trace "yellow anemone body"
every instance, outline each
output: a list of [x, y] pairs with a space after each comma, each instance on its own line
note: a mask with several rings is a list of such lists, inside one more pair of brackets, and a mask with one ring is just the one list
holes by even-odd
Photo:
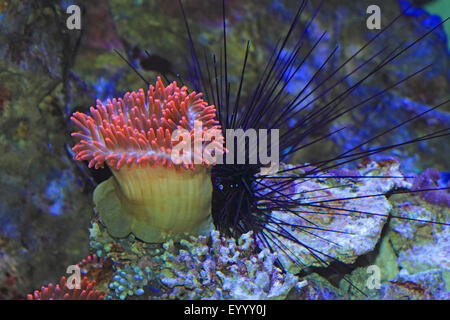
[[113, 176], [98, 186], [94, 192], [94, 202], [101, 221], [106, 227], [109, 233], [115, 237], [123, 237], [132, 233], [138, 238], [146, 242], [162, 242], [169, 236], [176, 238], [186, 233], [193, 234], [200, 234], [208, 231], [211, 223], [210, 218], [212, 187], [209, 173], [207, 167], [199, 166], [192, 170], [170, 168], [159, 166], [153, 167], [125, 166], [118, 170], [113, 169]]

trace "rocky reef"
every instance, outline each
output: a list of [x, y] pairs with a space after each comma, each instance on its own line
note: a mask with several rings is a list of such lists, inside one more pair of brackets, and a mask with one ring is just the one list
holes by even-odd
[[[420, 113], [427, 112], [423, 117], [373, 141], [372, 149], [395, 143], [400, 147], [329, 172], [333, 178], [315, 179], [292, 185], [301, 200], [344, 209], [338, 215], [328, 208], [321, 214], [306, 211], [302, 217], [275, 211], [273, 215], [310, 228], [305, 219], [317, 225], [307, 232], [293, 231], [305, 246], [284, 239], [285, 250], [269, 251], [249, 232], [236, 239], [224, 237], [212, 229], [209, 235], [156, 244], [146, 243], [132, 236], [120, 239], [111, 237], [95, 214], [92, 194], [96, 185], [110, 177], [108, 169], [94, 171], [73, 161], [70, 116], [74, 111], [87, 112], [96, 99], [104, 100], [143, 87], [142, 79], [113, 51], [118, 49], [148, 80], [160, 75], [175, 78], [178, 74], [187, 78], [185, 28], [180, 11], [167, 0], [149, 1], [51, 1], [0, 1], [0, 299], [26, 299], [28, 293], [37, 298], [50, 297], [60, 280], [70, 265], [78, 265], [84, 279], [83, 288], [75, 296], [110, 299], [450, 299], [450, 230], [450, 198], [446, 189], [436, 192], [416, 192], [417, 190], [449, 186], [449, 142], [444, 138], [399, 145], [404, 141], [450, 127], [449, 105], [431, 111], [450, 91], [448, 39], [441, 27], [352, 91], [345, 103], [351, 106], [423, 67], [426, 61], [434, 61], [420, 77], [415, 77], [323, 128], [320, 134], [326, 135], [342, 127], [347, 130], [326, 137], [323, 144], [292, 156], [290, 163], [314, 162], [342, 152]], [[246, 77], [249, 84], [255, 82], [287, 23], [295, 15], [297, 0], [229, 1], [227, 7], [229, 68], [232, 74], [240, 74], [246, 40], [252, 40]], [[324, 30], [329, 31], [288, 89], [292, 95], [304, 87], [335, 45], [339, 48], [328, 62], [330, 70], [338, 67], [375, 35], [365, 27], [366, 9], [372, 0], [327, 1], [309, 28], [301, 54], [309, 51]], [[341, 77], [385, 47], [397, 48], [399, 41], [412, 42], [442, 20], [414, 5], [400, 20], [392, 25], [381, 37], [338, 72], [336, 77]], [[217, 49], [221, 44], [221, 7], [194, 0], [185, 0], [186, 10], [199, 52]], [[69, 3], [79, 5], [84, 11], [81, 30], [69, 30], [65, 27]], [[390, 21], [412, 2], [406, 0], [386, 1], [382, 8], [384, 21]], [[298, 24], [305, 26], [319, 1], [313, 0]], [[356, 79], [348, 77], [340, 85], [349, 89]], [[382, 62], [379, 57], [368, 63], [369, 68]], [[52, 297], [72, 297], [63, 290]], [[303, 119], [292, 119], [291, 126], [301, 125]], [[229, 76], [236, 88], [240, 77]], [[301, 263], [292, 263], [292, 251]], [[318, 84], [324, 79], [318, 76], [311, 85]], [[381, 195], [376, 197], [355, 198], [371, 194]], [[385, 178], [362, 179], [371, 175]], [[312, 135], [309, 142], [320, 137]]]
[[[90, 231], [90, 248], [96, 255], [112, 262], [113, 273], [104, 282], [103, 287], [107, 287], [106, 299], [325, 299], [444, 299], [448, 296], [449, 248], [449, 229], [438, 224], [449, 220], [449, 207], [427, 203], [420, 196], [400, 195], [389, 196], [389, 192], [397, 188], [411, 189], [421, 177], [411, 182], [402, 173], [396, 160], [380, 162], [366, 161], [350, 172], [356, 178], [342, 178], [335, 172], [336, 179], [312, 184], [299, 182], [296, 186], [299, 196], [305, 196], [305, 192], [319, 193], [320, 200], [341, 199], [342, 207], [357, 212], [339, 215], [331, 210], [323, 215], [301, 215], [307, 220], [312, 220], [316, 226], [314, 233], [294, 234], [304, 246], [284, 238], [285, 249], [271, 252], [254, 238], [252, 233], [243, 234], [239, 239], [227, 238], [214, 231], [208, 236], [187, 236], [179, 242], [170, 240], [162, 244], [151, 244], [143, 242], [131, 235], [127, 238], [117, 239], [110, 236], [99, 220], [93, 219]], [[361, 194], [385, 194], [376, 201], [361, 199], [343, 200]], [[375, 179], [361, 178], [371, 174], [375, 177], [388, 177]], [[378, 278], [371, 277], [374, 268], [378, 270]], [[336, 194], [320, 194], [324, 189]], [[318, 200], [318, 195], [314, 194], [307, 197]], [[294, 254], [298, 261], [289, 257], [290, 253]], [[340, 188], [329, 189], [333, 185]], [[299, 219], [294, 214], [292, 219]], [[274, 212], [275, 216], [282, 213]]]

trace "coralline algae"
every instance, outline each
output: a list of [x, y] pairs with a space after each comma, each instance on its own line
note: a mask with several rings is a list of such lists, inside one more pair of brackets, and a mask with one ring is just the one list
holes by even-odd
[[[288, 248], [278, 255], [280, 260], [286, 269], [295, 274], [304, 268], [311, 266], [322, 267], [335, 260], [349, 264], [355, 262], [356, 258], [373, 250], [379, 240], [381, 231], [392, 209], [391, 205], [384, 195], [396, 187], [406, 188], [410, 186], [399, 169], [399, 163], [393, 160], [382, 162], [366, 162], [356, 171], [352, 174], [356, 178], [341, 178], [337, 174], [334, 182], [327, 178], [308, 178], [303, 181], [296, 182], [295, 191], [302, 203], [311, 203], [316, 206], [323, 207], [298, 207], [302, 214], [297, 216], [289, 212], [273, 212], [272, 216], [293, 225], [303, 225], [306, 229], [294, 228], [290, 230], [291, 234], [297, 238], [298, 242], [283, 239], [283, 243]], [[359, 176], [390, 177], [388, 178], [357, 178]], [[380, 195], [376, 197], [353, 198], [368, 195]], [[301, 262], [293, 261], [292, 257]]]
[[[434, 229], [432, 232], [432, 240], [426, 243], [415, 244], [410, 248], [404, 251], [400, 252], [397, 262], [410, 272], [414, 273], [430, 269], [439, 268], [446, 272], [450, 275], [450, 259], [449, 255], [450, 251], [450, 230], [446, 228], [440, 232]], [[447, 284], [450, 288], [450, 283]]]
[[440, 270], [434, 269], [410, 275], [406, 270], [401, 270], [394, 281], [391, 281], [382, 287], [381, 291], [383, 295], [381, 299], [390, 300], [399, 300], [403, 299], [418, 300], [446, 300], [450, 299], [450, 293], [446, 289], [442, 271]]
[[108, 286], [110, 290], [106, 298], [111, 299], [117, 298], [123, 300], [128, 296], [141, 296], [144, 292], [144, 288], [152, 279], [151, 270], [147, 267], [142, 270], [137, 266], [133, 266], [128, 263], [121, 268], [117, 268], [112, 279], [112, 280]]

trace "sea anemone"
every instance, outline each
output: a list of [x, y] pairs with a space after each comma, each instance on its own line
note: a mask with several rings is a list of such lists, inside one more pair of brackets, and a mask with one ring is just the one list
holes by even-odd
[[168, 235], [180, 235], [186, 232], [194, 233], [209, 229], [212, 187], [208, 167], [216, 163], [216, 157], [224, 152], [220, 125], [215, 119], [215, 107], [206, 103], [202, 98], [202, 93], [188, 92], [186, 87], [179, 88], [175, 81], [165, 87], [159, 77], [155, 85], [150, 85], [146, 96], [142, 88], [137, 92], [126, 93], [123, 98], [107, 100], [106, 107], [99, 99], [95, 108], [91, 107], [89, 116], [79, 112], [74, 113], [71, 119], [82, 131], [71, 134], [81, 140], [73, 148], [75, 160], [89, 160], [89, 167], [102, 168], [105, 162], [112, 171], [113, 177], [100, 184], [94, 191], [94, 200], [99, 217], [112, 236], [123, 237], [131, 233], [145, 242], [160, 242]]

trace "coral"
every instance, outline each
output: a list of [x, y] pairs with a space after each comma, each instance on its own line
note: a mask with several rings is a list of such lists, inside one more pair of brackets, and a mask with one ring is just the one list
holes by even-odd
[[143, 295], [145, 291], [144, 288], [154, 279], [154, 275], [152, 275], [150, 268], [146, 267], [142, 270], [137, 266], [133, 266], [128, 264], [123, 267], [116, 270], [109, 285], [109, 292], [106, 298], [111, 299], [117, 298], [123, 300], [128, 296], [139, 296]]
[[187, 239], [176, 241], [170, 240], [162, 244], [149, 244], [138, 240], [131, 236], [126, 239], [113, 240], [98, 222], [94, 221], [91, 230], [91, 247], [96, 248], [100, 254], [114, 261], [114, 267], [115, 271], [108, 284], [107, 298], [116, 299], [272, 299], [284, 299], [297, 282], [297, 278], [290, 274], [285, 274], [276, 265], [277, 255], [266, 250], [258, 251], [251, 233], [245, 234], [238, 239], [221, 237], [217, 231], [211, 231], [210, 236], [191, 236]]
[[[215, 108], [206, 104], [196, 92], [187, 93], [187, 87], [178, 88], [175, 82], [165, 87], [159, 77], [155, 86], [150, 85], [146, 97], [143, 90], [125, 94], [124, 98], [107, 100], [105, 107], [98, 99], [96, 108], [90, 108], [91, 116], [77, 112], [70, 118], [82, 130], [72, 135], [82, 140], [73, 147], [75, 160], [89, 160], [89, 167], [102, 168], [105, 162], [112, 170], [114, 176], [97, 187], [94, 193], [94, 201], [101, 220], [113, 236], [124, 237], [130, 233], [147, 242], [161, 242], [169, 235], [179, 235], [185, 232], [201, 232], [209, 227], [209, 218], [212, 186], [206, 166], [215, 164], [215, 157], [224, 152], [222, 135], [218, 123], [215, 119]], [[213, 156], [205, 151], [214, 152]]]
[[63, 276], [60, 281], [60, 283], [55, 286], [53, 284], [49, 284], [47, 287], [43, 286], [38, 290], [34, 291], [33, 294], [27, 294], [27, 300], [102, 300], [104, 297], [104, 293], [94, 289], [95, 281], [88, 281], [87, 277], [84, 277], [81, 281], [79, 289], [68, 289], [66, 277]]
[[145, 298], [159, 294], [159, 286], [157, 282], [157, 276], [160, 271], [160, 265], [155, 261], [154, 257], [160, 255], [162, 251], [162, 245], [146, 243], [137, 239], [132, 235], [123, 239], [113, 239], [99, 222], [94, 220], [90, 232], [90, 248], [96, 251], [96, 256], [101, 256], [100, 260], [112, 261], [112, 271], [104, 279], [106, 295], [106, 299], [122, 299], [129, 298], [134, 299], [138, 297]]
[[274, 253], [270, 253], [267, 248], [259, 252], [255, 252], [255, 244], [251, 232], [244, 234], [237, 240], [221, 237], [217, 231], [211, 231], [211, 245], [207, 237], [201, 236], [180, 242], [180, 246], [175, 245], [173, 241], [167, 242], [163, 245], [165, 251], [159, 258], [162, 264], [161, 282], [169, 288], [169, 292], [164, 294], [162, 298], [193, 299], [284, 299], [298, 281], [296, 277], [288, 273], [284, 273], [274, 264], [278, 256]]

